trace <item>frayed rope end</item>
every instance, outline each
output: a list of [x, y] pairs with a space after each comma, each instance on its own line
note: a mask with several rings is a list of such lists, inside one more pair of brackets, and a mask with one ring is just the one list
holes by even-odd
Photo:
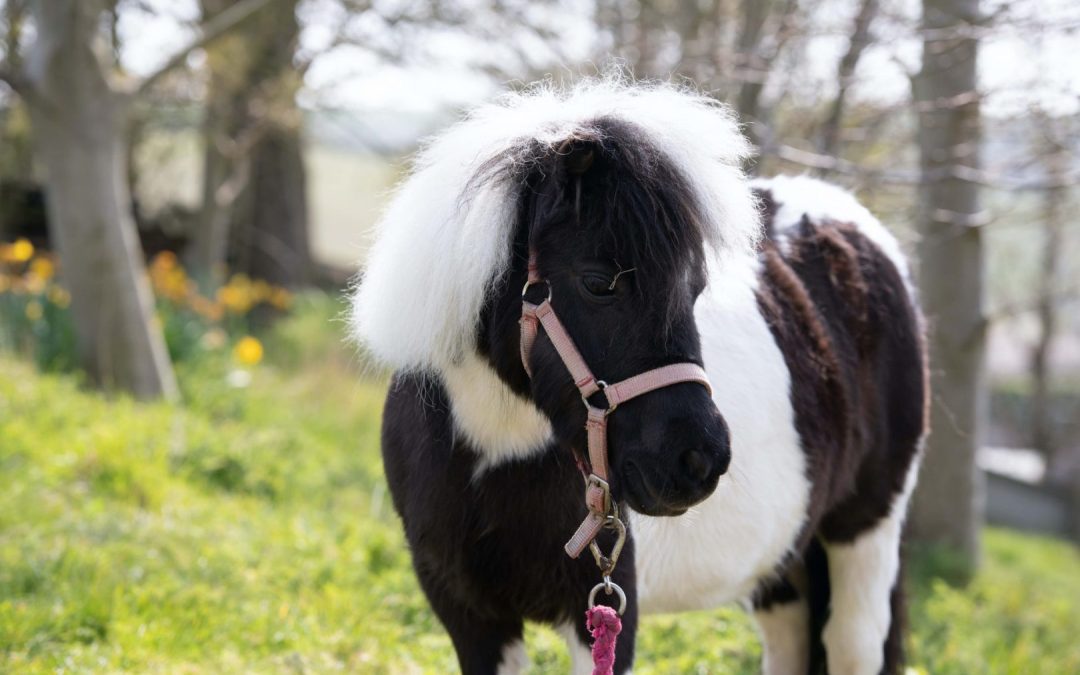
[[602, 605], [598, 605], [586, 611], [587, 627], [594, 641], [592, 647], [592, 655], [594, 664], [593, 675], [613, 675], [613, 670], [615, 659], [615, 648], [617, 637], [622, 629], [621, 619], [618, 614], [613, 608]]

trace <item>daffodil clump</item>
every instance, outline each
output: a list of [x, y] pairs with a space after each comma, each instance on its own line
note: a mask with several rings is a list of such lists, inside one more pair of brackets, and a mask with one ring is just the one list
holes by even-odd
[[[156, 321], [162, 326], [171, 357], [178, 362], [202, 353], [231, 351], [232, 360], [240, 367], [251, 367], [262, 361], [263, 345], [249, 334], [251, 313], [262, 308], [282, 313], [292, 307], [293, 297], [288, 290], [239, 274], [234, 275], [213, 294], [203, 293], [172, 252], [162, 252], [149, 261], [148, 272], [157, 301]], [[70, 312], [71, 297], [58, 278], [58, 261], [51, 252], [37, 250], [30, 240], [19, 239], [14, 242], [0, 244], [0, 348], [32, 356], [41, 368], [47, 370], [72, 370], [76, 364], [74, 328]]]
[[173, 360], [183, 360], [196, 351], [216, 350], [232, 345], [232, 357], [237, 364], [244, 367], [254, 366], [261, 361], [263, 348], [258, 339], [249, 335], [251, 313], [262, 308], [284, 313], [293, 305], [293, 295], [286, 289], [272, 285], [262, 280], [254, 280], [243, 274], [234, 274], [212, 295], [204, 294], [195, 280], [191, 278], [174, 254], [167, 251], [154, 256], [149, 265], [149, 274], [158, 303], [158, 311]]
[[74, 331], [69, 312], [70, 294], [56, 279], [56, 258], [50, 253], [36, 250], [32, 242], [26, 239], [19, 239], [11, 243], [0, 243], [0, 346], [7, 350], [31, 355], [38, 366], [45, 370], [70, 370], [76, 362]]

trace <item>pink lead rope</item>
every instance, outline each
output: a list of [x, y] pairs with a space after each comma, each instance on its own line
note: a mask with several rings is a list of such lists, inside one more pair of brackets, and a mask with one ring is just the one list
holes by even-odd
[[613, 675], [616, 639], [622, 628], [620, 616], [614, 609], [605, 605], [598, 605], [586, 610], [587, 627], [594, 641], [591, 652], [594, 663], [593, 675]]
[[[697, 382], [711, 392], [711, 387], [704, 369], [694, 363], [676, 363], [647, 371], [610, 385], [595, 377], [554, 311], [549, 283], [547, 297], [537, 305], [524, 299], [531, 285], [544, 282], [539, 273], [535, 251], [531, 251], [528, 266], [528, 279], [522, 291], [522, 306], [520, 346], [522, 364], [528, 375], [532, 376], [529, 358], [541, 325], [564, 363], [580, 393], [587, 412], [586, 424], [588, 452], [581, 468], [586, 480], [585, 502], [588, 508], [588, 515], [564, 547], [569, 556], [576, 559], [586, 548], [590, 547], [604, 580], [591, 590], [586, 618], [593, 638], [594, 675], [612, 675], [616, 637], [621, 630], [620, 616], [625, 609], [626, 599], [622, 590], [610, 579], [625, 541], [626, 530], [610, 493], [607, 448], [607, 418], [619, 404], [660, 388], [683, 382]], [[609, 555], [602, 555], [595, 541], [604, 527], [617, 531], [617, 541]], [[596, 594], [601, 588], [609, 595], [616, 591], [621, 602], [618, 611], [594, 602]], [[587, 398], [603, 390], [608, 403], [607, 409], [591, 405]]]

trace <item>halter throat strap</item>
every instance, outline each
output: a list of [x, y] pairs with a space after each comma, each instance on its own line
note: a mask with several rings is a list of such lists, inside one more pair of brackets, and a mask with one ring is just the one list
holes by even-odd
[[[564, 547], [570, 558], [576, 558], [592, 544], [603, 528], [619, 518], [610, 494], [607, 438], [607, 417], [622, 403], [658, 389], [684, 382], [695, 382], [705, 387], [711, 395], [711, 387], [705, 371], [695, 363], [674, 363], [643, 372], [613, 384], [608, 384], [594, 375], [554, 311], [549, 283], [547, 297], [537, 305], [524, 299], [530, 287], [547, 282], [539, 274], [535, 251], [531, 251], [528, 266], [528, 279], [522, 291], [522, 313], [520, 321], [520, 348], [522, 365], [531, 379], [532, 373], [529, 359], [541, 326], [570, 374], [586, 408], [587, 458], [583, 462], [579, 450], [575, 448], [586, 483], [585, 501], [588, 508], [588, 515]], [[617, 560], [620, 542], [610, 556], [605, 559], [610, 568], [605, 571], [599, 554], [593, 550], [604, 574], [609, 574]], [[602, 390], [609, 406], [602, 408], [592, 405], [588, 398]]]

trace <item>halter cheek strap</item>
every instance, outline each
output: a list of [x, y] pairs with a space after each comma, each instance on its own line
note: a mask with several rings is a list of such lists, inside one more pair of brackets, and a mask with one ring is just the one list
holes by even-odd
[[[607, 418], [621, 403], [658, 389], [682, 382], [696, 382], [712, 392], [705, 370], [693, 363], [675, 363], [641, 373], [611, 385], [595, 377], [555, 312], [551, 301], [550, 284], [547, 298], [538, 304], [527, 301], [524, 296], [531, 286], [544, 283], [537, 268], [535, 251], [530, 256], [527, 281], [523, 291], [520, 346], [522, 363], [527, 373], [532, 377], [529, 360], [540, 326], [544, 330], [574, 381], [587, 411], [586, 427], [588, 448], [587, 459], [583, 460], [578, 451], [579, 465], [586, 479], [585, 500], [589, 513], [564, 548], [570, 557], [576, 558], [587, 548], [591, 548], [605, 578], [609, 576], [615, 565], [625, 537], [625, 528], [611, 499], [607, 447]], [[605, 526], [616, 529], [620, 534], [614, 549], [608, 556], [601, 555], [594, 541]], [[589, 397], [602, 390], [608, 402], [608, 408], [599, 408], [589, 402]]]

